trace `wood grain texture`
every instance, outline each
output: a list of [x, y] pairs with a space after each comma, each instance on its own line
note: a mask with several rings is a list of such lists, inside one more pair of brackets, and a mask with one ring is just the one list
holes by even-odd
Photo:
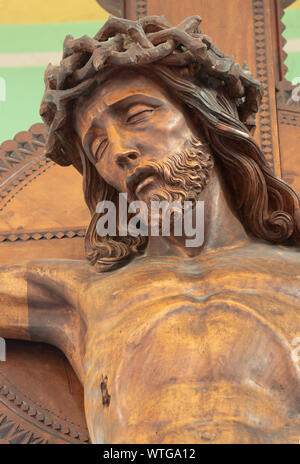
[[[14, 140], [4, 142], [0, 148], [0, 216], [1, 266], [36, 258], [57, 258], [82, 259], [84, 255], [83, 238], [87, 221], [89, 217], [80, 192], [81, 184], [79, 176], [72, 170], [69, 175], [47, 160], [43, 153], [47, 130], [43, 124], [36, 124], [28, 131], [24, 131], [16, 135]], [[87, 443], [89, 439], [84, 416], [82, 388], [75, 373], [62, 353], [49, 345], [26, 345], [24, 341], [7, 340], [6, 346], [7, 362], [1, 363], [0, 384], [0, 443]], [[31, 338], [26, 329], [28, 322], [27, 299], [16, 303], [19, 293], [26, 294], [26, 283], [11, 274], [7, 282], [2, 274], [2, 284], [13, 293], [15, 303], [11, 304], [5, 301], [5, 296], [1, 293], [0, 302], [5, 308], [6, 318], [10, 328], [3, 328], [3, 335], [27, 340]]]
[[[298, 402], [299, 380], [296, 366], [287, 350], [291, 340], [299, 333], [299, 321], [296, 315], [299, 302], [297, 295], [299, 284], [294, 272], [300, 268], [297, 253], [288, 255], [282, 250], [253, 246], [206, 255], [194, 261], [192, 268], [186, 263], [177, 260], [145, 257], [117, 275], [106, 276], [101, 294], [107, 311], [101, 321], [101, 330], [94, 329], [92, 338], [87, 346], [87, 418], [93, 440], [97, 442], [119, 443], [297, 443], [299, 430]], [[96, 396], [102, 376], [108, 378], [107, 385], [111, 399], [109, 408], [103, 406]], [[282, 272], [287, 271], [291, 277], [285, 287]], [[97, 295], [99, 282], [90, 289]]]
[[46, 443], [53, 444], [82, 444], [87, 443], [89, 439], [83, 414], [82, 389], [72, 369], [63, 354], [55, 348], [45, 344], [11, 340], [6, 340], [7, 363], [1, 363], [0, 378], [0, 439], [1, 443], [16, 444]]
[[[224, 21], [224, 3], [220, 0], [209, 1], [205, 0], [189, 0], [183, 3], [178, 2], [175, 9], [173, 0], [166, 0], [163, 4], [157, 0], [145, 0], [147, 15], [164, 14], [171, 23], [175, 23], [190, 15], [200, 15], [203, 19], [202, 30], [207, 34], [212, 37], [217, 45], [222, 46], [222, 50], [226, 53], [234, 56], [236, 62], [242, 64], [245, 60], [250, 68], [265, 85], [264, 101], [259, 114], [258, 128], [256, 137], [263, 149], [266, 157], [278, 176], [281, 174], [276, 111], [275, 88], [272, 42], [271, 36], [272, 32], [271, 17], [274, 7], [273, 1], [257, 0], [226, 1], [226, 25]], [[129, 0], [127, 9], [129, 18], [136, 18], [136, 1]]]
[[[40, 294], [42, 299], [47, 287], [55, 297], [57, 285], [65, 285], [64, 297], [69, 304], [75, 305], [87, 322], [84, 361], [84, 378], [86, 416], [92, 441], [98, 443], [297, 443], [300, 425], [298, 358], [293, 355], [293, 341], [300, 333], [298, 292], [299, 288], [299, 251], [254, 243], [246, 243], [205, 253], [191, 261], [174, 257], [145, 256], [116, 273], [97, 275], [93, 269], [83, 261], [37, 262], [32, 264], [31, 272], [39, 266]], [[88, 283], [88, 294], [84, 291]]]
[[[2, 293], [5, 299], [2, 330], [6, 335], [52, 343], [64, 352], [84, 386], [86, 407], [85, 413], [92, 441], [98, 443], [298, 443], [300, 425], [298, 360], [293, 342], [299, 335], [299, 249], [248, 241], [223, 202], [216, 211], [225, 210], [226, 224], [218, 221], [208, 234], [218, 238], [214, 248], [194, 258], [164, 256], [166, 248], [149, 248], [146, 255], [133, 261], [122, 269], [106, 274], [99, 274], [83, 260], [83, 233], [90, 219], [81, 194], [80, 176], [69, 168], [61, 168], [44, 159], [45, 127], [40, 125], [2, 146], [0, 150], [1, 202], [2, 208], [0, 228], [1, 265], [30, 259], [39, 261], [19, 266], [19, 306], [11, 295], [15, 288], [12, 267], [2, 268]], [[228, 2], [224, 24], [224, 2], [192, 1], [174, 6], [174, 2], [141, 1], [127, 2], [125, 13], [133, 19], [149, 14], [164, 13], [175, 25], [188, 14], [202, 14], [203, 28], [226, 53], [233, 54], [241, 64], [245, 59], [267, 86], [256, 135], [271, 166], [289, 182], [299, 189], [297, 164], [298, 142], [298, 112], [288, 104], [292, 89], [286, 84], [279, 88], [278, 130], [275, 96], [275, 86], [282, 64], [278, 48], [278, 25], [271, 1]], [[55, 368], [63, 359], [60, 350], [52, 354], [50, 347], [43, 344], [45, 357], [35, 358], [33, 351], [28, 353], [28, 363], [35, 361], [34, 387], [17, 359], [18, 342], [11, 342], [16, 354], [7, 364], [7, 380], [1, 377], [0, 440], [15, 443], [54, 443], [87, 442], [82, 403], [83, 392], [71, 367], [65, 362], [69, 373]], [[47, 359], [53, 382], [60, 384], [56, 391], [58, 414], [55, 410], [55, 399], [45, 387], [47, 380], [37, 374]], [[211, 189], [210, 204], [218, 205], [220, 194]], [[70, 208], [64, 209], [61, 200], [68, 197]], [[27, 170], [24, 160], [35, 167], [35, 172]], [[35, 399], [40, 395], [42, 404], [37, 407]], [[237, 230], [241, 240], [235, 243]], [[9, 412], [12, 403], [16, 413]], [[67, 394], [73, 388], [77, 394]], [[39, 217], [38, 212], [42, 207], [43, 215]], [[32, 219], [27, 213], [32, 209]]]
[[[252, 141], [250, 133], [238, 118], [237, 108], [229, 104], [224, 89], [206, 87], [206, 116], [217, 115], [217, 101], [223, 104], [213, 131], [199, 109], [187, 111], [180, 89], [188, 88], [201, 103], [201, 92], [195, 92], [195, 83], [163, 67], [166, 83], [160, 75], [160, 68], [111, 69], [107, 79], [74, 105], [74, 135], [80, 149], [86, 201], [91, 210], [109, 189], [116, 207], [119, 193], [127, 193], [129, 200], [142, 200], [148, 206], [153, 198], [190, 199], [205, 202], [203, 242], [196, 247], [186, 245], [187, 233], [145, 238], [117, 235], [97, 237], [97, 210], [93, 215], [84, 241], [88, 260], [40, 259], [0, 268], [0, 287], [5, 307], [0, 313], [0, 335], [24, 338], [37, 342], [49, 343], [63, 352], [80, 380], [84, 393], [85, 416], [92, 443], [295, 443], [298, 439], [300, 424], [299, 391], [300, 381], [295, 344], [300, 335], [299, 307], [299, 276], [300, 272], [297, 197], [295, 192], [273, 176], [258, 146]], [[55, 145], [58, 155], [52, 151], [47, 153], [66, 166], [74, 153], [63, 152]], [[24, 304], [28, 308], [25, 328], [16, 322], [22, 317]], [[15, 299], [15, 278], [21, 282]], [[117, 27], [129, 26], [126, 22], [117, 20]], [[177, 89], [176, 99], [171, 91], [171, 85]], [[228, 164], [228, 157], [235, 160], [234, 165]], [[94, 128], [101, 122], [101, 132]], [[149, 222], [148, 215], [139, 221]], [[238, 136], [231, 126], [239, 128]], [[154, 25], [162, 26], [160, 18]], [[110, 21], [104, 33], [113, 25]], [[256, 193], [248, 198], [248, 191]], [[70, 147], [67, 137], [65, 147]]]

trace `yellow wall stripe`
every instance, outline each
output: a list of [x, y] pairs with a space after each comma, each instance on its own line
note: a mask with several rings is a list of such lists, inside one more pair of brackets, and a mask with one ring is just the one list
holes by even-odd
[[21, 24], [70, 22], [85, 21], [105, 21], [109, 15], [104, 9], [100, 7], [96, 0], [25, 0], [0, 0], [0, 24]]
[[39, 53], [28, 53], [6, 54], [0, 54], [0, 69], [7, 68], [20, 67], [18, 68], [41, 66], [46, 66], [50, 63], [53, 65], [58, 65], [62, 57], [62, 52], [41, 52]]
[[296, 0], [296, 2], [291, 5], [290, 4], [290, 8], [289, 6], [288, 9], [292, 9], [299, 8], [300, 10], [300, 0]]

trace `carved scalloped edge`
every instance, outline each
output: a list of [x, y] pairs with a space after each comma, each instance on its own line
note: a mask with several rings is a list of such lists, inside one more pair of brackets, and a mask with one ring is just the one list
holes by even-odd
[[0, 190], [6, 183], [7, 179], [11, 177], [15, 173], [19, 172], [22, 167], [27, 165], [27, 163], [43, 153], [47, 131], [46, 126], [40, 122], [32, 125], [28, 131], [22, 131], [16, 134], [12, 140], [5, 140], [0, 146]]
[[147, 0], [136, 0], [136, 19], [138, 19], [142, 17], [147, 16], [147, 10], [148, 12], [147, 4]]
[[286, 45], [287, 41], [283, 35], [284, 30], [285, 31], [286, 27], [282, 20], [284, 15], [284, 8], [282, 2], [279, 1], [278, 3], [279, 13], [278, 11], [279, 19], [279, 30], [280, 36], [281, 56], [281, 62], [282, 60], [281, 67], [282, 75], [284, 78], [288, 71], [288, 67], [285, 63], [285, 61], [288, 55], [284, 49], [285, 44]]
[[27, 232], [8, 234], [0, 234], [0, 242], [10, 242], [23, 241], [36, 240], [34, 241], [45, 240], [58, 239], [80, 237], [85, 237], [85, 229], [81, 228], [75, 228], [72, 230], [67, 229], [58, 231], [43, 231]]
[[14, 141], [18, 141], [18, 138], [25, 134], [29, 133], [34, 134], [43, 134], [46, 138], [47, 133], [47, 129], [45, 124], [42, 122], [38, 122], [40, 123], [35, 123], [31, 125], [29, 129], [25, 131], [26, 130], [20, 131], [11, 139], [4, 140], [0, 145], [0, 150], [2, 150], [5, 143], [8, 142]]
[[[8, 172], [0, 177], [0, 208], [0, 212], [8, 205], [17, 194], [23, 190], [26, 186], [51, 167], [56, 165], [53, 161], [47, 159], [43, 153], [46, 135], [46, 126], [40, 122], [31, 126], [29, 130], [20, 132], [11, 140], [4, 141], [0, 147], [0, 170], [6, 167]], [[85, 231], [81, 226], [72, 230], [68, 229], [58, 230], [27, 232], [0, 234], [0, 242], [9, 242], [35, 240], [46, 240], [79, 237], [84, 237]]]
[[52, 161], [43, 156], [40, 160], [35, 162], [30, 166], [28, 166], [25, 172], [20, 173], [17, 179], [12, 179], [11, 183], [8, 183], [7, 187], [3, 188], [2, 191], [0, 189], [0, 212], [2, 212], [7, 205], [13, 200], [18, 193], [22, 191], [25, 187], [42, 174], [55, 165]]
[[58, 419], [69, 423], [81, 429], [85, 432], [89, 431], [88, 430], [87, 427], [83, 427], [67, 418], [63, 417], [56, 411], [50, 410], [43, 405], [37, 401], [32, 399], [29, 395], [21, 391], [19, 387], [12, 382], [1, 370], [0, 373], [0, 389], [2, 384], [4, 386], [3, 381], [8, 384], [9, 384], [11, 389], [13, 389], [21, 396], [26, 400], [34, 405], [38, 408], [42, 409], [56, 417]]
[[84, 433], [73, 427], [69, 424], [76, 425], [72, 422], [62, 418], [56, 415], [51, 411], [47, 409], [48, 415], [43, 412], [36, 407], [35, 406], [33, 401], [29, 397], [30, 403], [24, 399], [24, 395], [19, 395], [14, 393], [11, 388], [4, 384], [0, 384], [0, 394], [2, 398], [18, 409], [21, 414], [29, 419], [32, 423], [40, 428], [47, 433], [47, 428], [51, 429], [51, 433], [64, 441], [76, 443], [88, 443], [89, 439], [87, 429]]
[[255, 46], [255, 54], [257, 74], [258, 79], [264, 84], [264, 95], [261, 104], [259, 113], [258, 113], [260, 121], [260, 132], [261, 148], [270, 167], [274, 170], [273, 147], [271, 120], [270, 97], [268, 85], [268, 76], [266, 46], [265, 19], [265, 9], [264, 0], [252, 0], [253, 11]]
[[2, 143], [0, 147], [0, 211], [2, 211], [13, 198], [27, 185], [48, 169], [56, 164], [47, 159], [43, 154], [47, 133], [45, 124], [38, 123], [31, 126], [29, 130], [17, 133], [13, 140], [7, 140]]
[[290, 125], [296, 127], [300, 127], [300, 113], [286, 112], [280, 110], [278, 113], [278, 118], [279, 124], [286, 125]]
[[35, 434], [32, 430], [28, 429], [28, 427], [25, 428], [13, 420], [6, 414], [0, 412], [0, 443], [11, 444], [49, 444], [47, 439]]

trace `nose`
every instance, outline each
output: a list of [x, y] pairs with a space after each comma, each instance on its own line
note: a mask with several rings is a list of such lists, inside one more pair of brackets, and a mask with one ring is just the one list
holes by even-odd
[[129, 138], [127, 133], [119, 129], [119, 131], [112, 123], [108, 129], [109, 137], [111, 141], [112, 153], [114, 159], [116, 163], [119, 167], [129, 169], [135, 166], [138, 160], [139, 156], [139, 151], [135, 147], [134, 142]]
[[134, 150], [127, 150], [125, 149], [115, 154], [115, 160], [118, 166], [122, 168], [130, 168], [130, 167], [135, 165], [138, 158], [138, 152]]

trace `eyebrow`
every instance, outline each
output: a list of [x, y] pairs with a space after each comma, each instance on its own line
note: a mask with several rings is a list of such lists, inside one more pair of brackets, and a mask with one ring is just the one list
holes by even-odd
[[[106, 105], [110, 112], [119, 109], [124, 109], [131, 104], [140, 103], [141, 99], [142, 100], [151, 106], [155, 107], [160, 106], [165, 102], [158, 98], [144, 94], [133, 94], [135, 95], [130, 95], [110, 104]], [[83, 140], [84, 142], [90, 131], [96, 127], [96, 121], [98, 117], [93, 118], [93, 119], [88, 127]]]
[[138, 103], [142, 99], [147, 101], [150, 105], [157, 106], [162, 104], [163, 102], [162, 100], [152, 96], [144, 94], [133, 94], [116, 101], [116, 102], [110, 104], [106, 104], [109, 109], [114, 109], [120, 107], [125, 107], [129, 105], [130, 104]]

